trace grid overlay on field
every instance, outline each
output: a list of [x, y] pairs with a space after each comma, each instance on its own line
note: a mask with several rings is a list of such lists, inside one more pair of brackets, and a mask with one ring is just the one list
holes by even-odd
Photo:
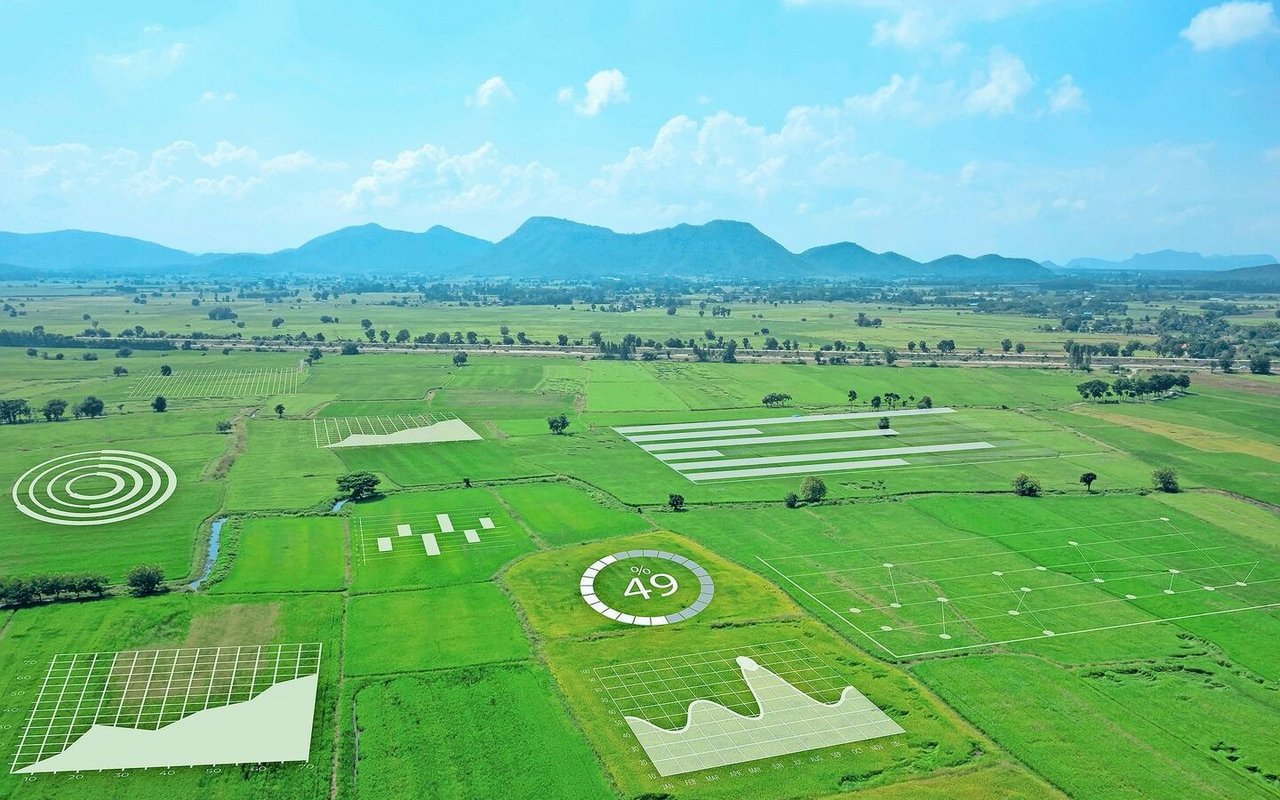
[[[860, 412], [829, 413], [744, 419], [617, 426], [614, 431], [686, 479], [695, 483], [749, 480], [774, 477], [923, 466], [939, 463], [955, 464], [962, 459], [990, 460], [996, 452], [1003, 456], [1042, 457], [1041, 449], [1008, 439], [984, 440], [990, 433], [974, 431], [950, 418], [957, 416], [955, 408], [939, 407]], [[907, 426], [900, 432], [893, 424]]]
[[456, 415], [445, 412], [429, 412], [347, 417], [317, 418], [313, 419], [313, 432], [316, 448], [325, 448], [342, 441], [354, 435], [389, 435], [416, 428], [427, 427], [437, 423], [452, 419], [457, 419]]
[[[661, 775], [669, 775], [858, 741], [903, 731], [862, 696], [863, 707], [852, 709], [839, 726], [824, 725], [819, 716], [831, 716], [831, 708], [821, 708], [855, 691], [833, 668], [798, 640], [786, 640], [594, 668], [594, 676], [622, 717], [638, 720], [683, 737], [672, 744], [647, 740], [644, 732], [627, 720]], [[807, 717], [803, 711], [770, 721], [746, 681], [740, 661], [744, 656], [787, 683], [783, 691], [798, 690], [815, 709]], [[680, 729], [691, 719], [691, 705], [697, 701], [713, 703], [740, 716], [759, 721], [756, 737], [765, 736], [771, 751], [764, 754], [724, 724], [711, 723], [709, 730]], [[772, 699], [765, 694], [759, 698], [763, 704]]]
[[462, 509], [435, 510], [396, 515], [359, 517], [355, 519], [361, 565], [380, 560], [445, 556], [511, 546], [518, 531], [503, 522], [505, 518], [491, 507], [476, 506]]
[[43, 680], [32, 711], [18, 743], [11, 769], [12, 773], [62, 752], [94, 724], [142, 730], [156, 730], [197, 712], [248, 701], [278, 683], [318, 673], [322, 644], [306, 643], [65, 654], [55, 655]]
[[758, 559], [784, 582], [842, 620], [879, 650], [895, 658], [910, 658], [1186, 619], [1280, 607], [1280, 566], [1226, 544], [1205, 542], [1200, 531], [1185, 530], [1167, 516], [1148, 519], [920, 541]]
[[134, 384], [130, 393], [130, 398], [142, 398], [160, 395], [171, 398], [253, 397], [258, 396], [292, 395], [296, 393], [301, 382], [308, 378], [308, 373], [295, 368], [281, 369], [219, 370], [187, 371], [179, 369], [169, 376], [154, 374], [143, 375]]

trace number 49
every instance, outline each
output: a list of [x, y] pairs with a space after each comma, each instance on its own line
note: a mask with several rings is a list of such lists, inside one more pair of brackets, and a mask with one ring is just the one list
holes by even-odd
[[[656, 573], [648, 577], [648, 582], [654, 591], [658, 591], [662, 597], [667, 597], [675, 593], [679, 588], [678, 582], [672, 575], [665, 573]], [[625, 597], [640, 596], [646, 600], [651, 599], [651, 592], [642, 581], [640, 577], [633, 577], [624, 592]]]

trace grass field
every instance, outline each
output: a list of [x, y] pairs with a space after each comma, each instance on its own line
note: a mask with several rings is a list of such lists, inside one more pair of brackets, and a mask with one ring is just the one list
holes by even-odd
[[[134, 565], [163, 566], [170, 592], [0, 607], [0, 755], [12, 761], [48, 668], [58, 654], [316, 642], [323, 645], [310, 762], [0, 777], [0, 798], [90, 797], [471, 798], [1006, 798], [1273, 797], [1280, 788], [1280, 750], [1270, 732], [1280, 715], [1280, 431], [1280, 395], [1266, 376], [1194, 376], [1189, 394], [1157, 402], [1082, 404], [1074, 385], [1091, 376], [1047, 369], [719, 364], [477, 356], [459, 368], [444, 354], [329, 354], [300, 372], [301, 353], [180, 350], [57, 360], [0, 347], [0, 397], [104, 399], [103, 418], [0, 425], [0, 578], [73, 571], [104, 572], [117, 587]], [[496, 337], [503, 323], [536, 339], [590, 334], [758, 336], [759, 328], [814, 344], [836, 338], [902, 347], [908, 337], [994, 347], [1007, 335], [1036, 352], [1061, 351], [1060, 337], [1031, 318], [855, 304], [746, 305], [715, 321], [681, 313], [381, 304], [392, 295], [275, 305], [234, 300], [243, 329], [205, 319], [181, 292], [139, 305], [108, 297], [94, 315], [104, 326], [256, 332], [316, 330], [319, 313], [342, 317], [324, 332], [357, 336], [362, 315], [384, 328], [459, 329]], [[750, 718], [763, 711], [738, 659], [746, 656], [808, 698], [790, 710], [810, 725], [851, 686], [904, 733], [782, 747], [782, 753], [662, 775], [627, 716], [673, 731], [696, 709]], [[11, 491], [24, 472], [59, 456], [110, 449], [147, 454], [174, 469], [175, 492], [149, 512], [104, 526], [59, 526], [20, 512]], [[584, 571], [600, 558], [633, 549], [675, 553], [706, 569], [715, 591], [699, 614], [662, 627], [625, 624], [597, 612], [582, 595]], [[650, 555], [608, 565], [594, 585], [610, 606], [636, 616], [676, 613], [703, 593], [692, 570]], [[457, 417], [482, 440], [329, 449], [348, 434], [382, 434]], [[68, 333], [84, 328], [76, 298], [61, 294], [27, 300], [28, 319]], [[49, 502], [88, 503], [120, 491], [113, 477], [70, 473]], [[869, 398], [889, 391], [954, 412], [890, 415], [892, 433], [881, 433]], [[337, 476], [359, 469], [376, 473], [381, 494], [334, 510]], [[782, 501], [810, 473], [825, 477], [827, 499], [789, 509]], [[204, 570], [211, 521], [225, 518], [209, 579], [195, 592], [187, 584]], [[1176, 468], [1183, 492], [1151, 492], [1152, 469]], [[1009, 483], [1021, 471], [1040, 479], [1043, 497], [1014, 497]], [[857, 310], [885, 319], [881, 329], [854, 329]], [[769, 391], [793, 396], [785, 409], [760, 405]], [[567, 433], [551, 435], [546, 418], [565, 413]], [[154, 394], [169, 397], [169, 411], [150, 411]], [[1084, 471], [1098, 474], [1090, 492], [1078, 481]]]

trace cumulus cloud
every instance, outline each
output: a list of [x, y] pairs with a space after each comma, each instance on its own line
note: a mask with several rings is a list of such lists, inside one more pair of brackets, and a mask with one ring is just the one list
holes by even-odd
[[390, 208], [406, 204], [431, 210], [470, 211], [522, 204], [538, 192], [555, 186], [559, 177], [551, 170], [536, 162], [517, 164], [503, 161], [493, 143], [486, 143], [467, 153], [453, 153], [435, 144], [425, 144], [416, 149], [402, 151], [393, 158], [374, 161], [368, 174], [359, 177], [339, 199], [345, 209], [371, 207]]
[[990, 55], [986, 73], [965, 97], [965, 109], [971, 113], [997, 116], [1014, 112], [1018, 102], [1031, 88], [1034, 82], [1021, 59], [1001, 49], [995, 49]]
[[894, 21], [883, 19], [873, 24], [872, 44], [891, 44], [906, 48], [915, 48], [943, 38], [950, 33], [950, 25], [946, 21], [937, 19], [930, 11], [917, 8], [908, 8]]
[[1232, 0], [1199, 12], [1179, 35], [1190, 42], [1193, 48], [1198, 51], [1230, 47], [1241, 42], [1267, 34], [1275, 34], [1279, 29], [1273, 3], [1251, 0]]
[[1076, 85], [1072, 74], [1064, 74], [1047, 92], [1051, 113], [1058, 114], [1074, 111], [1083, 111], [1088, 110], [1088, 105], [1084, 99], [1083, 91]]
[[514, 100], [514, 95], [504, 80], [502, 76], [493, 76], [482, 82], [466, 100], [466, 105], [477, 107], [487, 107], [498, 100]]
[[597, 116], [606, 105], [629, 101], [626, 76], [619, 69], [599, 70], [586, 81], [581, 98], [572, 87], [562, 87], [557, 94], [558, 101], [563, 104], [573, 104], [575, 112], [582, 116]]
[[190, 46], [183, 42], [175, 42], [166, 46], [148, 46], [131, 52], [100, 54], [94, 57], [94, 64], [101, 69], [126, 73], [141, 77], [156, 77], [170, 73], [184, 61]]

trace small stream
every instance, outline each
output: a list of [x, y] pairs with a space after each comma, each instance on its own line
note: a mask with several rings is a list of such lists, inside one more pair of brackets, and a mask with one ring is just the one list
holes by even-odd
[[331, 509], [331, 513], [335, 513], [339, 511], [349, 500], [344, 499], [342, 500], [338, 500]]
[[214, 521], [211, 526], [211, 531], [206, 559], [202, 573], [198, 579], [188, 585], [193, 590], [198, 590], [203, 582], [207, 580], [216, 562], [219, 550], [221, 530], [227, 519], [223, 518]]

